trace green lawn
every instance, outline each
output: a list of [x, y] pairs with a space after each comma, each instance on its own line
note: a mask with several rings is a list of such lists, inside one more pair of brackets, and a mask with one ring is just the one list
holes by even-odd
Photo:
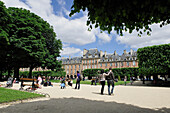
[[[86, 81], [81, 81], [80, 84], [91, 84], [91, 80], [84, 80]], [[124, 85], [124, 81], [117, 81], [119, 82], [115, 82], [115, 85]], [[50, 80], [51, 82], [60, 83], [60, 80]], [[126, 81], [126, 85], [128, 83], [130, 83], [130, 81]], [[73, 80], [74, 85], [76, 82], [76, 80]], [[100, 85], [98, 82], [97, 85]], [[107, 86], [107, 81], [106, 84]]]
[[1, 87], [0, 88], [0, 103], [8, 102], [20, 100], [31, 98], [42, 97], [44, 97], [44, 95], [37, 94], [33, 93], [20, 91], [16, 90], [8, 89]]

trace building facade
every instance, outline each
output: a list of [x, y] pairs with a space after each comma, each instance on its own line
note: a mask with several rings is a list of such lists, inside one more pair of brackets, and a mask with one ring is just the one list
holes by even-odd
[[80, 73], [85, 69], [90, 69], [99, 68], [103, 69], [114, 68], [121, 68], [134, 67], [138, 67], [137, 54], [137, 52], [131, 49], [130, 52], [126, 52], [126, 50], [125, 49], [122, 55], [118, 55], [115, 50], [113, 54], [107, 54], [107, 52], [99, 51], [101, 52], [99, 52], [96, 47], [95, 49], [90, 49], [88, 50], [84, 49], [83, 52], [83, 56], [81, 57], [76, 57], [70, 58], [72, 57], [67, 58], [63, 58], [61, 59], [64, 70], [65, 68], [66, 75], [76, 75], [76, 72], [79, 71]]

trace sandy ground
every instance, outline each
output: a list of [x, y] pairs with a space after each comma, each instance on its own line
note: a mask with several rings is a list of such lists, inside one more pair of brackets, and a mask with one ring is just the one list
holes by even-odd
[[[78, 113], [82, 112], [83, 113], [87, 112], [94, 113], [112, 112], [121, 113], [138, 113], [136, 112], [149, 113], [155, 112], [160, 113], [170, 113], [170, 100], [169, 96], [170, 92], [170, 88], [157, 87], [137, 86], [115, 86], [114, 93], [114, 95], [108, 95], [107, 90], [107, 86], [105, 86], [105, 90], [104, 95], [100, 95], [101, 86], [81, 85], [81, 86], [80, 90], [74, 89], [75, 84], [71, 87], [67, 86], [66, 89], [60, 89], [60, 88], [59, 84], [55, 83], [53, 87], [42, 87], [42, 89], [38, 89], [37, 92], [48, 93], [50, 96], [50, 98], [37, 99], [21, 103], [5, 105], [0, 105], [0, 113], [21, 113], [25, 112], [34, 113], [46, 112], [53, 113]], [[13, 89], [19, 89], [19, 85], [15, 83]]]

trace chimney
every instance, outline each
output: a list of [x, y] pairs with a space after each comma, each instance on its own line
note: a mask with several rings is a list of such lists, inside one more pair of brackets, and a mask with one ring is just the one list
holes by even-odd
[[83, 51], [83, 56], [89, 51], [85, 49]]
[[130, 49], [130, 53], [132, 56], [133, 51], [134, 50]]
[[114, 51], [114, 55], [117, 55], [116, 50]]
[[103, 55], [103, 53], [100, 49], [100, 57], [104, 56]]
[[124, 54], [126, 54], [126, 50], [124, 50]]
[[106, 50], [104, 53], [104, 54], [106, 58]]

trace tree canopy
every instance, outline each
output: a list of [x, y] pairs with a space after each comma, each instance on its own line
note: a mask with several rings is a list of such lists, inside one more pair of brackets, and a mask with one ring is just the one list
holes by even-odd
[[86, 11], [87, 9], [88, 13], [88, 17], [87, 24], [89, 27], [89, 29], [92, 29], [92, 25], [95, 25], [95, 28], [99, 27], [102, 31], [108, 31], [109, 33], [114, 29], [118, 34], [123, 35], [123, 31], [128, 31], [130, 34], [134, 30], [138, 31], [139, 37], [143, 32], [147, 32], [148, 35], [150, 35], [152, 30], [151, 29], [149, 25], [151, 25], [155, 23], [160, 23], [160, 27], [161, 27], [170, 23], [170, 0], [120, 0], [74, 0], [74, 2], [71, 8], [72, 8], [70, 15], [71, 16], [81, 10]]
[[139, 66], [140, 72], [144, 75], [169, 75], [170, 73], [170, 44], [164, 44], [162, 45], [157, 45], [148, 47], [140, 48], [137, 50], [137, 55], [139, 62]]
[[[8, 70], [14, 70], [14, 76], [16, 77], [15, 75], [19, 76], [19, 68], [25, 68], [29, 67], [30, 69], [30, 76], [31, 78], [32, 69], [36, 67], [41, 67], [54, 70], [55, 69], [60, 69], [61, 71], [61, 62], [58, 62], [56, 58], [60, 56], [60, 51], [62, 48], [62, 44], [60, 40], [56, 39], [56, 35], [51, 25], [40, 17], [26, 9], [18, 8], [11, 7], [7, 9], [4, 5], [0, 0], [0, 14], [1, 18], [0, 25], [0, 40], [2, 44], [0, 44], [0, 54], [2, 54], [0, 57], [0, 63], [3, 64], [3, 69]], [[0, 67], [1, 69], [2, 71], [2, 67]]]

